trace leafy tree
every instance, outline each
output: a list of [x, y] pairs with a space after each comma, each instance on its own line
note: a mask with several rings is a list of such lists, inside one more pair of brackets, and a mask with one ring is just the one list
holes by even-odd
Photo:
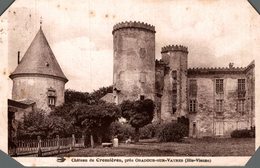
[[33, 112], [28, 113], [24, 115], [24, 121], [18, 123], [18, 128], [17, 132], [19, 139], [26, 139], [29, 137], [32, 139], [36, 139], [38, 135], [44, 138], [49, 138], [54, 137], [58, 134], [61, 136], [71, 136], [72, 133], [79, 137], [83, 133], [92, 133], [98, 130], [99, 135], [103, 131], [109, 126], [111, 122], [118, 118], [119, 113], [120, 109], [118, 109], [116, 105], [108, 104], [98, 100], [102, 97], [109, 92], [112, 92], [112, 86], [109, 87], [103, 87], [91, 93], [85, 92], [80, 92], [72, 90], [65, 90], [65, 103], [62, 105], [57, 107], [48, 115], [43, 111], [39, 109]]
[[100, 99], [101, 98], [107, 94], [107, 93], [111, 93], [113, 91], [113, 87], [111, 86], [107, 86], [109, 87], [102, 87], [97, 90], [96, 90], [91, 93], [85, 92], [81, 92], [69, 89], [65, 91], [65, 103], [68, 104], [77, 102], [79, 103], [94, 104], [98, 104]]
[[74, 126], [77, 126], [81, 128], [84, 133], [92, 135], [96, 135], [98, 138], [98, 142], [100, 143], [102, 142], [103, 134], [107, 131], [109, 127], [112, 122], [117, 120], [121, 115], [120, 110], [115, 104], [105, 103], [106, 102], [101, 102], [98, 104], [93, 105], [83, 104], [77, 104], [74, 108], [70, 113], [71, 119]]
[[65, 104], [70, 104], [76, 102], [80, 102], [90, 104], [90, 94], [87, 92], [81, 92], [69, 89], [68, 89], [66, 90], [65, 91]]
[[144, 99], [146, 100], [128, 101], [130, 100], [123, 101], [121, 105], [122, 117], [124, 117], [128, 122], [131, 126], [135, 128], [135, 139], [134, 137], [135, 142], [138, 142], [139, 140], [140, 132], [139, 134], [139, 129], [150, 123], [151, 123], [152, 120], [154, 115], [154, 110], [155, 106], [153, 101], [150, 99]]
[[47, 128], [46, 130], [46, 125], [48, 128], [47, 120], [45, 120], [45, 118], [44, 111], [37, 109], [37, 110], [33, 112], [33, 111], [26, 114], [25, 112], [24, 114], [24, 118], [23, 122], [19, 122], [18, 124], [17, 135], [18, 139], [24, 139], [29, 137], [36, 140], [37, 136], [46, 137], [47, 133], [45, 131], [49, 129]]
[[25, 112], [24, 116], [24, 120], [19, 122], [18, 124], [18, 128], [17, 133], [18, 139], [28, 139], [28, 137], [31, 139], [35, 139], [38, 137], [36, 136], [41, 136], [43, 138], [51, 138], [56, 136], [57, 135], [67, 136], [71, 136], [72, 128], [72, 127], [71, 123], [67, 121], [63, 118], [58, 116], [49, 116], [42, 110], [38, 109], [35, 111], [33, 111], [26, 114]]

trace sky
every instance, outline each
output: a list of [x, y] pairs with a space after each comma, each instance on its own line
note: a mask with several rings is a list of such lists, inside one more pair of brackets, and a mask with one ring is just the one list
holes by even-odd
[[108, 86], [112, 84], [113, 70], [113, 38], [112, 33], [113, 25], [119, 22], [126, 21], [139, 21], [148, 23], [154, 25], [156, 30], [156, 58], [160, 59], [161, 46], [176, 44], [187, 46], [189, 51], [188, 62], [188, 67], [224, 67], [228, 66], [229, 62], [233, 62], [235, 66], [246, 66], [260, 54], [260, 18], [257, 13], [246, 0], [232, 0], [228, 1], [220, 0], [110, 0], [97, 0], [93, 1], [89, 0], [18, 0], [0, 17], [6, 17], [8, 20], [8, 73], [11, 73], [17, 65], [17, 51], [21, 51], [21, 56], [25, 53], [30, 44], [40, 27], [40, 18], [42, 18], [42, 28], [58, 62], [69, 81], [66, 85], [66, 88], [87, 92], [90, 92], [104, 86]]

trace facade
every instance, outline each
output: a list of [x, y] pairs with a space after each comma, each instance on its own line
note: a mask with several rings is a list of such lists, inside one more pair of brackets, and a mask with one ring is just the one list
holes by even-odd
[[119, 104], [125, 100], [135, 100], [148, 98], [154, 100], [156, 105], [155, 120], [162, 122], [176, 121], [181, 118], [189, 120], [189, 134], [191, 137], [222, 136], [229, 136], [232, 131], [238, 129], [249, 129], [255, 126], [254, 120], [255, 116], [254, 101], [255, 103], [254, 82], [254, 61], [246, 67], [237, 68], [230, 64], [229, 67], [219, 68], [188, 68], [188, 48], [180, 45], [171, 45], [162, 47], [160, 60], [155, 60], [155, 27], [145, 23], [135, 22], [123, 22], [115, 25], [113, 29], [114, 55], [114, 67], [113, 82], [114, 90], [113, 94], [115, 103]]
[[64, 103], [64, 98], [65, 84], [68, 80], [62, 71], [57, 61], [41, 28], [40, 28], [38, 32], [20, 62], [20, 54], [18, 51], [18, 65], [14, 71], [10, 76], [13, 81], [12, 96], [12, 100], [20, 102], [25, 101], [32, 101], [36, 103], [35, 108], [41, 109], [49, 113], [53, 107], [60, 105]]

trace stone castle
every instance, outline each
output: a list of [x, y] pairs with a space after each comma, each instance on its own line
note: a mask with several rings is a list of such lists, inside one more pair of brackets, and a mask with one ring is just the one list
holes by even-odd
[[146, 23], [134, 22], [123, 22], [115, 25], [112, 32], [113, 36], [114, 55], [113, 90], [113, 100], [116, 104], [120, 104], [124, 100], [135, 100], [148, 98], [154, 100], [156, 105], [155, 120], [161, 122], [176, 121], [181, 118], [189, 120], [189, 133], [191, 137], [220, 136], [229, 136], [232, 131], [236, 129], [249, 129], [254, 127], [255, 110], [254, 67], [254, 62], [250, 63], [247, 67], [238, 68], [234, 67], [232, 63], [228, 67], [220, 68], [188, 68], [188, 48], [180, 45], [170, 45], [161, 48], [161, 60], [155, 60], [155, 27]]
[[[152, 99], [156, 103], [155, 120], [161, 122], [175, 121], [181, 118], [188, 120], [190, 129], [189, 133], [191, 137], [218, 136], [229, 136], [231, 131], [238, 129], [242, 129], [254, 127], [255, 111], [254, 66], [254, 62], [243, 68], [237, 68], [230, 64], [229, 67], [221, 68], [188, 68], [188, 48], [180, 45], [171, 45], [163, 47], [161, 51], [161, 60], [155, 60], [155, 27], [146, 23], [134, 22], [123, 22], [115, 25], [112, 32], [113, 36], [114, 55], [113, 92], [106, 95], [103, 99], [118, 104], [125, 100]], [[32, 105], [49, 112], [54, 107], [64, 103], [64, 94], [65, 84], [68, 80], [62, 71], [53, 53], [41, 28], [40, 29], [20, 62], [18, 54], [18, 66], [10, 76], [13, 81], [12, 99], [8, 101], [8, 110], [10, 115], [20, 116], [19, 112], [27, 108], [31, 109]]]

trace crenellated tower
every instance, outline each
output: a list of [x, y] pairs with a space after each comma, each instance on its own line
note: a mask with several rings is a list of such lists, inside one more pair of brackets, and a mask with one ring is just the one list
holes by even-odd
[[161, 102], [161, 118], [163, 121], [166, 120], [177, 120], [178, 117], [185, 116], [186, 118], [187, 112], [187, 63], [188, 51], [187, 47], [186, 47], [179, 45], [170, 45], [162, 48], [161, 52], [162, 56], [162, 61], [168, 66], [168, 70], [165, 72], [164, 77], [164, 85], [162, 93]]
[[114, 60], [113, 75], [114, 97], [116, 104], [120, 103], [124, 100], [135, 100], [148, 98], [154, 100], [155, 94], [155, 35], [156, 31], [154, 26], [141, 22], [131, 22], [124, 22], [116, 24], [113, 28], [112, 34], [113, 34]]

